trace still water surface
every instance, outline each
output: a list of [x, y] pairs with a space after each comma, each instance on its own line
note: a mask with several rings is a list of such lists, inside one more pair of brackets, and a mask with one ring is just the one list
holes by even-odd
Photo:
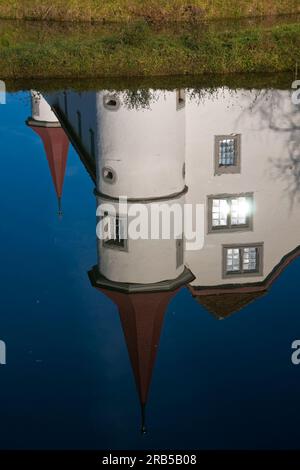
[[[299, 170], [299, 108], [291, 103], [291, 90], [231, 90], [223, 88], [210, 93], [203, 90], [147, 90], [117, 93], [105, 90], [82, 92], [63, 90], [46, 94], [27, 91], [8, 94], [6, 105], [0, 106], [1, 162], [1, 294], [0, 337], [7, 345], [7, 364], [0, 367], [0, 397], [1, 403], [0, 446], [4, 449], [107, 449], [164, 449], [299, 448], [299, 401], [300, 367], [291, 363], [291, 343], [300, 337], [299, 292], [300, 181]], [[107, 245], [96, 238], [96, 206], [121, 195], [150, 204], [154, 202], [202, 204], [204, 208], [203, 248], [189, 251], [174, 241], [129, 240], [125, 248], [119, 244]], [[142, 416], [141, 408], [145, 410], [147, 433], [141, 434]]]

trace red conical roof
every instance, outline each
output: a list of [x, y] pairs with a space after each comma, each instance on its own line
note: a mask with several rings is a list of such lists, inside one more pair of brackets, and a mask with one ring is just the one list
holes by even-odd
[[66, 167], [69, 144], [69, 140], [63, 129], [60, 127], [43, 127], [31, 125], [32, 129], [40, 136], [43, 142], [48, 162], [52, 177], [53, 182], [57, 196], [60, 199], [62, 195], [63, 186]]
[[159, 343], [160, 335], [166, 309], [170, 300], [177, 291], [167, 292], [139, 293], [127, 294], [105, 289], [99, 289], [115, 302], [118, 307], [123, 330], [133, 370], [140, 399], [142, 405], [146, 404], [149, 389], [156, 356]]

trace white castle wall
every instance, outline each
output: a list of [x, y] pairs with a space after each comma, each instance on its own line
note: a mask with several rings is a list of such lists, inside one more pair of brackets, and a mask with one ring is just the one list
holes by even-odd
[[[275, 90], [263, 97], [263, 90], [257, 99], [257, 92], [242, 90], [232, 92], [219, 90], [217, 98], [207, 96], [199, 105], [193, 100], [188, 101], [186, 111], [187, 128], [186, 143], [187, 184], [190, 188], [186, 198], [187, 202], [194, 204], [199, 203], [205, 204], [205, 215], [207, 211], [207, 195], [233, 193], [254, 192], [255, 209], [253, 231], [207, 234], [207, 217], [205, 217], [205, 244], [202, 250], [186, 253], [187, 264], [196, 276], [196, 280], [191, 284], [205, 286], [232, 283], [234, 279], [222, 279], [222, 245], [264, 242], [264, 268], [263, 277], [235, 277], [236, 282], [253, 282], [260, 281], [268, 275], [283, 256], [298, 246], [300, 236], [300, 207], [297, 197], [292, 206], [291, 193], [295, 179], [292, 174], [297, 172], [296, 164], [292, 162], [291, 154], [295, 153], [292, 142], [296, 142], [299, 149], [299, 137], [300, 113], [291, 102], [290, 92]], [[241, 153], [241, 174], [226, 174], [214, 177], [214, 135], [240, 133], [242, 138]], [[281, 170], [286, 166], [286, 171]]]
[[[201, 100], [187, 99], [185, 108], [177, 110], [175, 92], [158, 92], [149, 109], [130, 109], [124, 105], [125, 94], [118, 94], [120, 105], [117, 111], [107, 110], [102, 102], [110, 92], [80, 93], [67, 92], [68, 120], [76, 132], [78, 124], [77, 113], [79, 109], [82, 119], [82, 144], [90, 152], [90, 128], [94, 132], [97, 169], [97, 190], [111, 197], [147, 198], [162, 197], [181, 191], [186, 183], [181, 169], [186, 162], [186, 182], [189, 188], [185, 202], [204, 204], [207, 215], [207, 195], [253, 192], [255, 204], [253, 231], [207, 234], [207, 216], [205, 216], [205, 236], [203, 249], [185, 252], [186, 263], [196, 277], [194, 285], [211, 286], [233, 282], [232, 278], [222, 279], [222, 245], [264, 242], [264, 265], [263, 276], [249, 277], [234, 277], [237, 283], [262, 281], [285, 255], [299, 245], [299, 202], [296, 198], [291, 205], [291, 195], [298, 167], [294, 160], [299, 146], [299, 113], [291, 101], [291, 94], [287, 91], [274, 90], [263, 97], [265, 91], [247, 90], [230, 91], [220, 89], [215, 96], [206, 96]], [[99, 246], [101, 272], [110, 279], [122, 282], [154, 282], [175, 277], [184, 269], [175, 269], [176, 256], [175, 243], [155, 243], [148, 240], [142, 240], [131, 245], [127, 253]], [[214, 135], [241, 133], [241, 174], [214, 175]], [[117, 178], [114, 184], [106, 183], [102, 177], [102, 169], [106, 165], [116, 172]], [[65, 97], [63, 93], [48, 96], [48, 102], [58, 104], [63, 111], [65, 106]]]

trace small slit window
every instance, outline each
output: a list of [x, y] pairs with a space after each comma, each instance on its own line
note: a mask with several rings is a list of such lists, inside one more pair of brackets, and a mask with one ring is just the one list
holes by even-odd
[[115, 183], [116, 179], [116, 174], [114, 170], [112, 168], [108, 167], [104, 167], [102, 170], [102, 176], [104, 181], [111, 184]]
[[82, 139], [82, 125], [81, 114], [78, 110], [77, 112], [77, 118], [78, 134], [79, 138]]
[[244, 276], [253, 275], [262, 275], [263, 267], [263, 246], [262, 242], [257, 244], [243, 245], [239, 246], [235, 245], [227, 245], [223, 247], [223, 277], [235, 276], [240, 275]]
[[108, 212], [104, 212], [103, 231], [104, 237], [103, 242], [103, 246], [110, 248], [113, 248], [125, 251], [127, 251], [127, 219], [125, 216], [113, 215], [109, 215]]
[[184, 259], [184, 251], [183, 234], [182, 237], [177, 239], [176, 240], [176, 267], [177, 269], [183, 265]]
[[241, 230], [251, 230], [253, 225], [253, 193], [246, 193], [248, 194], [211, 196], [208, 197], [208, 232], [211, 233], [213, 232]]
[[185, 89], [178, 89], [176, 92], [176, 109], [179, 110], [185, 107], [186, 96], [185, 93]]
[[114, 95], [105, 95], [103, 98], [103, 104], [106, 109], [114, 111], [118, 110], [120, 106], [120, 101], [118, 97]]
[[41, 98], [39, 94], [34, 92], [32, 95], [32, 114], [35, 115], [39, 115], [40, 113], [40, 104]]
[[91, 129], [89, 129], [90, 137], [90, 153], [92, 158], [95, 159], [95, 138], [94, 131]]
[[68, 116], [68, 103], [67, 94], [68, 93], [64, 92], [64, 102], [65, 114], [67, 118]]
[[240, 173], [241, 164], [241, 157], [240, 153], [241, 145], [241, 138], [240, 134], [233, 134], [229, 135], [225, 135], [215, 136], [215, 153], [214, 157], [215, 161], [215, 174], [220, 175], [226, 173]]

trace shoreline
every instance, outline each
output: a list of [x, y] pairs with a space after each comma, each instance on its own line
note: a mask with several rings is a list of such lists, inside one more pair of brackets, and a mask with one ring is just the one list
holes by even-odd
[[154, 23], [164, 23], [170, 21], [183, 21], [200, 22], [204, 20], [234, 18], [232, 19], [271, 16], [276, 16], [300, 13], [300, 6], [298, 0], [260, 0], [244, 0], [235, 3], [230, 0], [175, 0], [171, 2], [164, 0], [120, 0], [77, 0], [0, 0], [0, 18], [17, 19], [22, 20], [26, 19], [33, 20], [47, 20], [63, 22], [67, 21], [78, 22], [117, 22], [139, 20], [145, 20]]
[[144, 21], [119, 27], [116, 31], [102, 29], [90, 33], [70, 30], [67, 35], [63, 30], [54, 34], [52, 28], [25, 30], [22, 25], [2, 27], [2, 34], [0, 38], [0, 67], [2, 80], [13, 79], [97, 79], [115, 77], [127, 78], [132, 77], [158, 77], [189, 76], [213, 74], [292, 72], [300, 61], [300, 26], [299, 22], [276, 25], [269, 27], [251, 27], [234, 31], [226, 30], [222, 31], [197, 28], [184, 27], [175, 32], [171, 27], [157, 30]]

